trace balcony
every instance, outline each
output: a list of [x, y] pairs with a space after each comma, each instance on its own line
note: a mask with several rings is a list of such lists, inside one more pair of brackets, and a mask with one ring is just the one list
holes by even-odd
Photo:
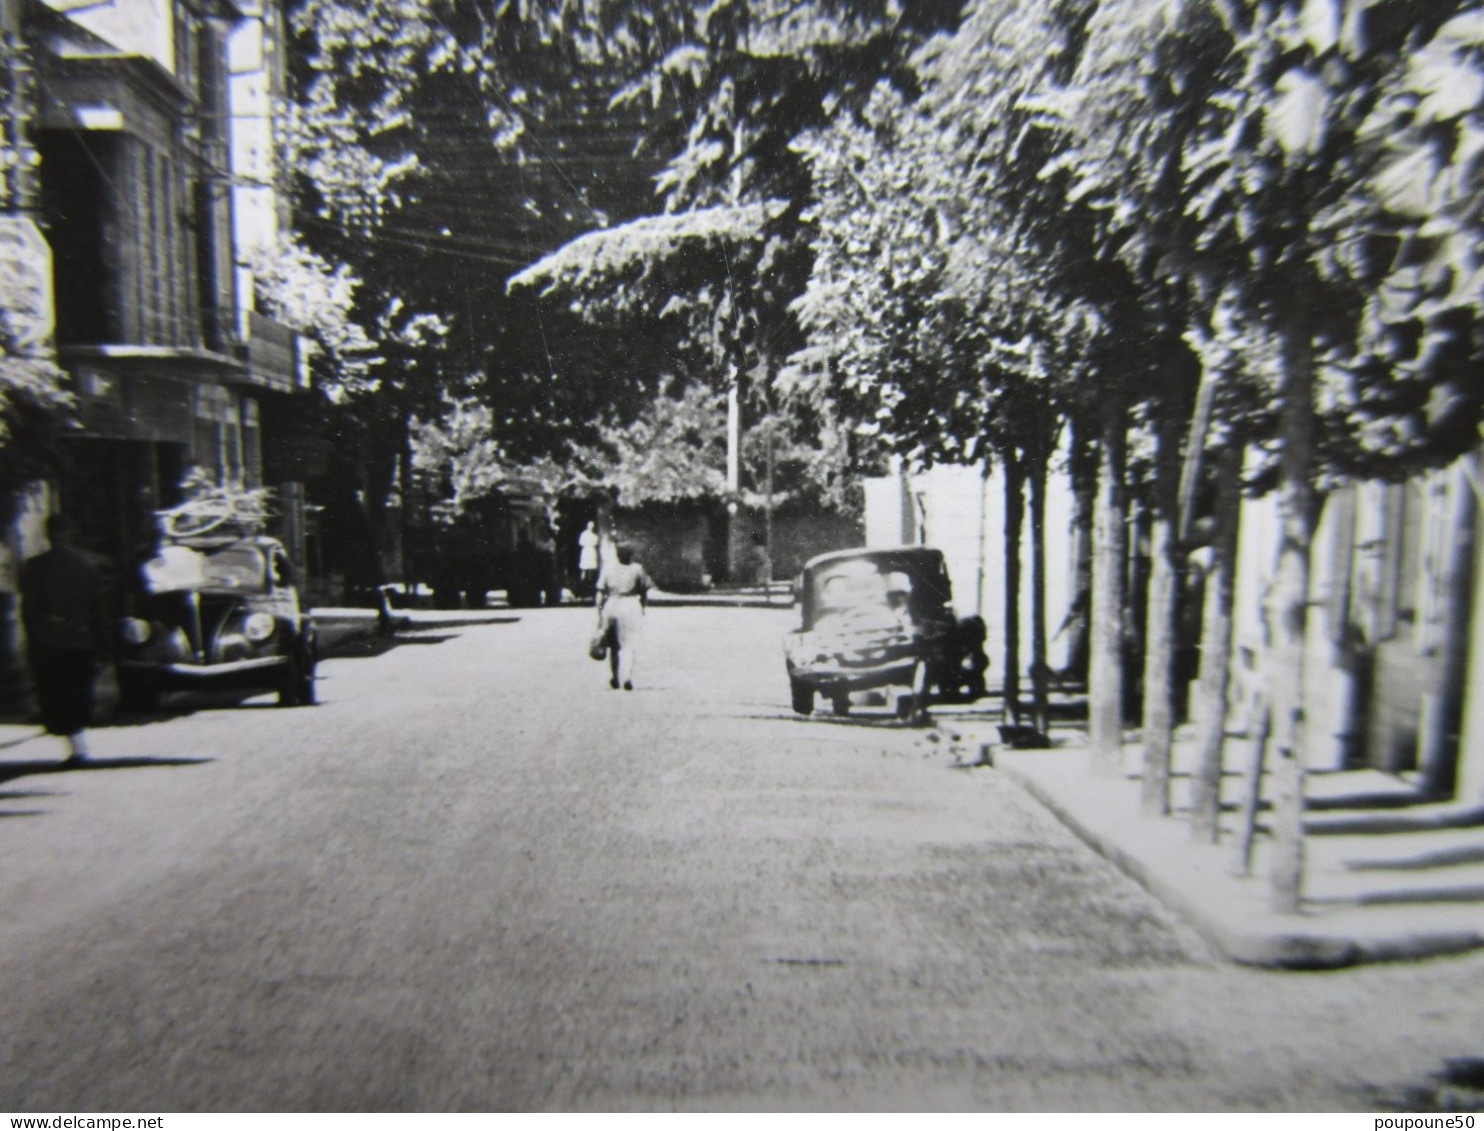
[[289, 326], [254, 311], [249, 313], [248, 340], [245, 348], [247, 367], [246, 382], [252, 385], [281, 392], [293, 392], [306, 386], [307, 382], [301, 378], [299, 335]]

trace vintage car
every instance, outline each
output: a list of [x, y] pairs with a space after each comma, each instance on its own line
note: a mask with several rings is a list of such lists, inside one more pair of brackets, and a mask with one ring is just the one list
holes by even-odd
[[951, 585], [942, 552], [917, 545], [894, 549], [841, 551], [815, 557], [805, 565], [795, 587], [802, 625], [785, 637], [785, 654], [795, 712], [811, 714], [816, 693], [828, 697], [837, 715], [850, 712], [853, 693], [881, 689], [894, 694], [897, 713], [907, 719], [918, 717], [929, 702], [962, 702], [975, 700], [985, 692], [985, 625], [980, 617], [957, 618], [951, 606]]
[[308, 705], [315, 703], [316, 634], [311, 619], [301, 604], [288, 555], [277, 539], [261, 536], [203, 535], [166, 542], [140, 569], [128, 613], [121, 623], [116, 658], [122, 710], [151, 710], [163, 691], [216, 686], [276, 688], [281, 706]]

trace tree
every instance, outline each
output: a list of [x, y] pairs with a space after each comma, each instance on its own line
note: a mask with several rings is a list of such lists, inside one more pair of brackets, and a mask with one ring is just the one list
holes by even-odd
[[[592, 140], [594, 85], [576, 84], [564, 64], [571, 42], [554, 33], [567, 5], [512, 5], [466, 0], [303, 0], [292, 9], [288, 100], [283, 112], [284, 168], [291, 170], [296, 226], [308, 251], [353, 279], [351, 320], [362, 328], [372, 348], [367, 365], [330, 377], [332, 434], [343, 473], [340, 496], [360, 499], [381, 550], [395, 546], [393, 491], [411, 483], [410, 424], [435, 417], [445, 397], [475, 390], [491, 407], [490, 422], [518, 454], [533, 458], [561, 441], [572, 414], [553, 404], [546, 385], [554, 370], [540, 318], [527, 323], [513, 317], [503, 298], [505, 276], [585, 223], [604, 218], [602, 195], [577, 192], [567, 163], [608, 142]], [[549, 113], [572, 138], [589, 131], [582, 148], [560, 160], [551, 155], [561, 145], [532, 128]], [[598, 185], [615, 184], [632, 196], [645, 171], [641, 162], [608, 169]], [[577, 76], [601, 84], [612, 77], [586, 68]]]
[[26, 304], [8, 289], [17, 285], [16, 281], [0, 271], [0, 522], [9, 523], [25, 490], [32, 483], [46, 476], [54, 466], [59, 425], [74, 400], [65, 388], [65, 375], [46, 351], [20, 341], [11, 313]]
[[[1356, 225], [1356, 216], [1374, 212], [1375, 189], [1386, 181], [1384, 160], [1367, 152], [1367, 124], [1390, 90], [1415, 98], [1437, 77], [1436, 63], [1413, 69], [1401, 63], [1448, 22], [1449, 7], [1400, 2], [1366, 5], [1317, 0], [1299, 3], [1174, 8], [1109, 1], [1103, 51], [1088, 51], [1103, 71], [1056, 95], [1075, 105], [1056, 111], [1082, 142], [1065, 164], [1076, 169], [1078, 192], [1099, 199], [1126, 251], [1171, 267], [1188, 289], [1197, 324], [1208, 323], [1217, 301], [1231, 305], [1242, 328], [1272, 361], [1258, 374], [1278, 407], [1271, 481], [1277, 486], [1283, 542], [1269, 599], [1267, 675], [1280, 782], [1279, 845], [1274, 874], [1274, 905], [1289, 911], [1298, 906], [1302, 871], [1303, 648], [1310, 545], [1321, 496], [1315, 486], [1356, 469], [1395, 474], [1407, 459], [1436, 460], [1457, 449], [1459, 413], [1425, 411], [1456, 400], [1433, 395], [1449, 380], [1434, 351], [1423, 351], [1422, 406], [1396, 360], [1397, 337], [1383, 334], [1392, 354], [1378, 358], [1364, 330], [1375, 244]], [[1372, 442], [1377, 435], [1410, 437], [1403, 453]], [[1144, 125], [1131, 133], [1109, 130], [1110, 118]]]
[[882, 82], [858, 116], [842, 116], [801, 143], [815, 179], [815, 264], [810, 286], [795, 308], [810, 337], [789, 368], [790, 380], [830, 390], [861, 423], [911, 459], [997, 459], [1007, 472], [1005, 710], [1014, 715], [1019, 703], [1019, 562], [1025, 484], [1030, 488], [1032, 548], [1032, 670], [1036, 723], [1044, 731], [1048, 712], [1043, 540], [1045, 478], [1064, 416], [1074, 411], [1077, 389], [1090, 379], [1116, 309], [1110, 273], [1090, 261], [1085, 219], [1068, 206], [1059, 183], [1038, 180], [1047, 142], [1018, 101], [1076, 60], [1077, 27], [1086, 5], [972, 4], [960, 28], [927, 44], [917, 60], [921, 99]]
[[577, 447], [572, 462], [588, 484], [610, 491], [616, 504], [636, 508], [653, 502], [721, 501], [726, 497], [726, 444], [724, 395], [695, 383], [677, 389], [667, 379], [645, 413], [631, 421], [606, 421], [599, 442]]
[[412, 467], [430, 482], [438, 497], [434, 512], [451, 520], [461, 517], [470, 504], [490, 494], [508, 477], [508, 464], [497, 440], [490, 407], [480, 399], [469, 395], [455, 397], [446, 394], [439, 414], [431, 420], [415, 420], [411, 431]]
[[[512, 280], [517, 289], [540, 284], [546, 293], [570, 298], [595, 323], [640, 313], [661, 329], [688, 377], [740, 398], [742, 412], [758, 424], [785, 415], [793, 442], [805, 442], [832, 414], [773, 391], [780, 361], [799, 340], [789, 304], [803, 288], [811, 255], [805, 212], [810, 176], [794, 143], [806, 131], [866, 95], [877, 75], [904, 70], [906, 54], [923, 33], [950, 18], [949, 5], [918, 5], [908, 12], [875, 0], [813, 0], [805, 4], [760, 0], [751, 3], [722, 2], [692, 11], [673, 6], [596, 5], [591, 20], [618, 19], [622, 29], [606, 24], [610, 53], [637, 74], [616, 104], [643, 108], [646, 151], [668, 157], [656, 180], [664, 211], [584, 236]], [[807, 462], [818, 469], [829, 463], [829, 442]], [[770, 423], [763, 434], [777, 436], [778, 428]]]

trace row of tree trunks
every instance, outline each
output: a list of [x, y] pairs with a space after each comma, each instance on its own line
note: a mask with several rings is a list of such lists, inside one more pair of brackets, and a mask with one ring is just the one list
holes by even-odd
[[[1274, 576], [1266, 600], [1266, 641], [1262, 685], [1256, 692], [1266, 715], [1256, 726], [1268, 740], [1275, 794], [1270, 901], [1275, 910], [1295, 913], [1303, 903], [1304, 721], [1302, 697], [1311, 547], [1318, 508], [1312, 477], [1315, 435], [1313, 346], [1293, 312], [1281, 340], [1280, 418], [1284, 448], [1278, 492], [1281, 538]], [[1215, 397], [1215, 374], [1202, 387], [1184, 415], [1176, 404], [1156, 405], [1154, 473], [1148, 506], [1150, 569], [1143, 663], [1143, 809], [1148, 815], [1168, 815], [1176, 703], [1177, 625], [1184, 551], [1182, 533], [1188, 533]], [[1092, 520], [1088, 739], [1094, 769], [1109, 775], [1121, 772], [1125, 693], [1125, 623], [1128, 615], [1126, 462], [1129, 415], [1126, 396], [1113, 394], [1099, 406], [1101, 421]], [[1213, 844], [1218, 836], [1233, 627], [1242, 445], [1231, 436], [1216, 451], [1217, 508], [1203, 621], [1202, 660], [1196, 699], [1198, 726], [1190, 819], [1193, 838]], [[1035, 723], [1044, 731], [1049, 711], [1041, 676], [1045, 665], [1044, 580], [1045, 460], [1017, 449], [1004, 451], [1006, 502], [1005, 550], [1006, 622], [1004, 694], [1006, 719], [1020, 720], [1019, 623], [1020, 555], [1026, 485], [1030, 490], [1032, 542], [1032, 635]]]

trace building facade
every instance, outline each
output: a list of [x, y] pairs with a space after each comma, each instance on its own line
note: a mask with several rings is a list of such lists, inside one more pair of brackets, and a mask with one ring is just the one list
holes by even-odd
[[[109, 561], [120, 580], [155, 542], [158, 510], [180, 502], [187, 480], [275, 489], [279, 527], [297, 561], [305, 560], [304, 507], [291, 450], [273, 442], [275, 430], [294, 420], [305, 381], [298, 335], [254, 310], [248, 236], [277, 214], [270, 103], [281, 64], [281, 17], [276, 0], [118, 0], [84, 7], [59, 0], [8, 0], [0, 10], [0, 272], [6, 274], [7, 324], [19, 325], [31, 349], [60, 365], [72, 402], [48, 479], [20, 492], [0, 538], [0, 618], [5, 622], [0, 693], [13, 698], [21, 684], [13, 604], [19, 563], [42, 549], [45, 516], [62, 509], [78, 520], [87, 546]], [[250, 45], [257, 67], [240, 59], [242, 42]], [[244, 142], [237, 118], [254, 119]]]
[[[51, 247], [56, 357], [68, 374], [75, 401], [75, 428], [67, 438], [50, 505], [74, 514], [93, 548], [120, 563], [132, 563], [154, 538], [154, 511], [180, 501], [182, 484], [192, 475], [220, 484], [281, 487], [290, 507], [300, 495], [265, 459], [265, 422], [302, 388], [296, 335], [254, 311], [250, 274], [243, 271], [232, 98], [242, 93], [229, 65], [229, 40], [246, 25], [276, 27], [276, 8], [261, 3], [248, 14], [229, 0], [123, 0], [81, 8], [31, 0], [13, 33], [34, 77], [28, 127], [37, 166], [19, 210], [32, 217]], [[271, 165], [271, 135], [267, 151], [255, 154], [259, 173]]]

